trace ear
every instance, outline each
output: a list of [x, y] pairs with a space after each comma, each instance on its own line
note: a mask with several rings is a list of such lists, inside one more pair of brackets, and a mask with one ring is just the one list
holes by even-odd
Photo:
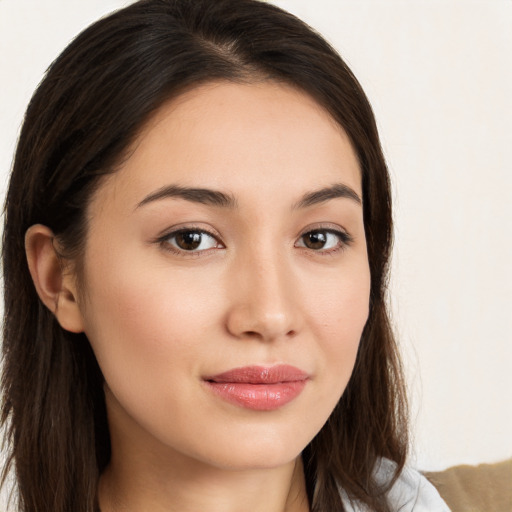
[[35, 224], [28, 229], [25, 236], [25, 247], [29, 270], [37, 292], [41, 300], [45, 305], [55, 316], [63, 329], [77, 333], [84, 331], [83, 318], [77, 300], [77, 291], [74, 274], [66, 271], [66, 267], [55, 249], [55, 236], [49, 228], [40, 224]]

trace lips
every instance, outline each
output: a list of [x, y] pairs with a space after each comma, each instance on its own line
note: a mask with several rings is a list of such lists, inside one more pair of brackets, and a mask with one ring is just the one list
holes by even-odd
[[270, 411], [282, 407], [296, 398], [303, 390], [309, 378], [308, 374], [293, 366], [287, 365], [278, 365], [270, 367], [251, 366], [236, 368], [223, 373], [204, 378], [205, 385], [215, 394], [230, 403], [245, 408], [260, 411]]

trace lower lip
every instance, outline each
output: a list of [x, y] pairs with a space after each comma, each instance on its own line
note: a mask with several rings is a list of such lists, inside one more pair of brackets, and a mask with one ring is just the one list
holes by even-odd
[[249, 409], [261, 411], [268, 411], [275, 410], [287, 404], [297, 397], [305, 387], [307, 380], [294, 381], [268, 384], [257, 384], [233, 382], [224, 382], [220, 383], [209, 381], [206, 382], [207, 386], [216, 394], [228, 402]]

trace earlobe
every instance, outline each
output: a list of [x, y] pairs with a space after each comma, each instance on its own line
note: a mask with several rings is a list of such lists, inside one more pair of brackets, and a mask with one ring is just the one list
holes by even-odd
[[77, 300], [77, 293], [75, 280], [73, 275], [65, 271], [62, 260], [59, 256], [54, 245], [55, 236], [49, 228], [39, 223], [30, 227], [25, 234], [25, 249], [29, 270], [37, 292], [41, 300], [45, 305], [55, 316], [63, 329], [77, 333], [84, 331], [83, 320]]

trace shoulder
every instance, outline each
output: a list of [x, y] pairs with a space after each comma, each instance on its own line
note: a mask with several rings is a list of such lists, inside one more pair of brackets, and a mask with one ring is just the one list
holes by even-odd
[[[388, 498], [393, 510], [404, 512], [449, 512], [449, 508], [442, 499], [434, 486], [422, 475], [417, 471], [409, 467], [405, 467], [397, 480], [388, 493]], [[387, 459], [382, 459], [376, 472], [376, 479], [384, 484], [391, 479], [395, 468], [395, 464]]]
[[[422, 475], [417, 471], [409, 467], [405, 467], [400, 474], [400, 475], [388, 492], [388, 501], [393, 512], [450, 512], [450, 510], [439, 494], [435, 487]], [[375, 471], [375, 476], [378, 483], [385, 486], [392, 478], [396, 467], [395, 463], [386, 459], [382, 459], [379, 463]], [[344, 505], [347, 512], [370, 512], [363, 508], [357, 504], [349, 501], [347, 497], [343, 495]]]

